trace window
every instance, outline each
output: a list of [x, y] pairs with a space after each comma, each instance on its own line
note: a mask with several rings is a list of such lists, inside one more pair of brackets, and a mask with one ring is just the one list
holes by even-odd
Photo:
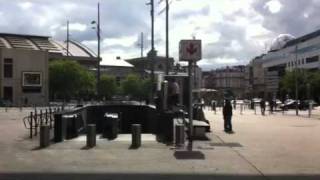
[[13, 60], [10, 58], [5, 58], [4, 61], [4, 78], [12, 78], [13, 76]]
[[320, 61], [319, 60], [319, 56], [314, 56], [312, 57], [306, 58], [306, 63], [312, 63]]

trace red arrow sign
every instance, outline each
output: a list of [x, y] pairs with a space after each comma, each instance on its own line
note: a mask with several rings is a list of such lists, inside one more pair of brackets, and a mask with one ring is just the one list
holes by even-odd
[[197, 52], [197, 47], [196, 49], [193, 43], [190, 43], [189, 47], [186, 48], [187, 52], [191, 55], [192, 55]]

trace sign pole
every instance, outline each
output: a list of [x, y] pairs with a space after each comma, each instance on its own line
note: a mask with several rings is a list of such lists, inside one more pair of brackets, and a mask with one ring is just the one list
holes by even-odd
[[193, 93], [192, 95], [193, 85], [192, 70], [193, 62], [194, 61], [190, 60], [187, 62], [189, 63], [188, 66], [189, 85], [189, 144], [188, 149], [192, 151], [193, 139]]
[[[197, 40], [193, 39], [194, 40], [181, 40], [179, 44], [179, 57], [181, 61], [188, 61], [188, 68], [189, 88], [188, 86], [189, 92], [189, 105], [188, 109], [189, 113], [189, 142], [188, 147], [187, 147], [189, 151], [192, 151], [193, 145], [193, 137], [194, 133], [193, 124], [193, 93], [194, 79], [192, 73], [193, 75], [193, 68], [197, 61], [201, 60], [202, 55], [201, 52], [201, 40]], [[195, 72], [194, 75], [195, 77]]]

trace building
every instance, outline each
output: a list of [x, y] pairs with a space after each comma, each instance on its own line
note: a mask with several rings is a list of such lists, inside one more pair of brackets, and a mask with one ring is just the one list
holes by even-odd
[[[153, 64], [150, 55], [146, 56], [148, 57], [143, 57], [128, 59], [124, 60], [126, 61], [134, 66], [135, 72], [139, 74], [143, 77], [147, 77], [151, 74], [152, 66], [153, 65], [155, 74], [164, 74], [166, 70], [167, 62], [167, 58], [165, 57], [155, 55], [154, 60], [154, 66]], [[173, 57], [168, 59], [169, 63], [169, 71], [172, 71], [174, 65], [174, 61]]]
[[217, 70], [213, 70], [208, 74], [207, 72], [204, 78], [204, 82], [205, 88], [212, 88], [217, 90], [226, 95], [224, 96], [231, 96], [235, 98], [243, 98], [244, 96], [245, 90], [245, 66], [240, 65], [238, 66], [234, 66], [216, 69]]
[[284, 75], [286, 71], [291, 71], [294, 69], [304, 69], [314, 71], [320, 69], [320, 63], [319, 59], [320, 51], [320, 30], [318, 30], [309, 34], [296, 38], [290, 35], [280, 35], [274, 40], [269, 52], [261, 56], [258, 61], [262, 64], [262, 71], [260, 66], [258, 66], [259, 70], [257, 70], [257, 67], [253, 66], [254, 71], [258, 71], [262, 73], [264, 77], [264, 97], [269, 97], [280, 96], [279, 91], [279, 84], [280, 80]]
[[253, 60], [252, 59], [249, 63], [245, 68], [244, 83], [244, 87], [245, 98], [249, 99], [254, 98], [263, 98], [265, 94], [265, 72], [263, 66], [263, 58], [265, 54], [263, 54], [260, 56], [255, 57]]
[[96, 67], [98, 61], [94, 53], [84, 46], [74, 41], [70, 41], [67, 49], [67, 43], [60, 42], [52, 40], [49, 36], [26, 35], [16, 34], [0, 33], [0, 71], [1, 75], [0, 82], [0, 98], [8, 103], [8, 104], [16, 106], [21, 105], [44, 105], [48, 103], [48, 96], [49, 92], [48, 81], [48, 69], [49, 61], [57, 59], [66, 59], [75, 60], [85, 67], [90, 68]]
[[107, 75], [111, 75], [115, 77], [118, 85], [120, 85], [121, 80], [125, 79], [128, 75], [134, 72], [134, 66], [131, 64], [119, 58], [115, 59], [117, 60], [109, 60], [101, 62], [100, 67], [101, 75], [105, 74]]

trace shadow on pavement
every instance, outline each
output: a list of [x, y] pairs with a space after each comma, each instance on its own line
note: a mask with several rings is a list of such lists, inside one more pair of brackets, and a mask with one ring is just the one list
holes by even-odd
[[205, 159], [205, 155], [202, 152], [198, 151], [175, 151], [174, 153], [174, 157], [179, 160], [192, 160], [194, 159], [203, 160]]
[[161, 180], [196, 180], [248, 180], [246, 179], [253, 180], [266, 180], [270, 179], [275, 180], [301, 180], [299, 179], [307, 180], [311, 180], [320, 179], [320, 175], [271, 175], [266, 177], [264, 176], [239, 175], [212, 174], [169, 174], [137, 173], [78, 173], [0, 173], [0, 180], [44, 180], [42, 179], [50, 180], [82, 180], [86, 179], [95, 180], [121, 180], [125, 179], [136, 180], [146, 179]]

